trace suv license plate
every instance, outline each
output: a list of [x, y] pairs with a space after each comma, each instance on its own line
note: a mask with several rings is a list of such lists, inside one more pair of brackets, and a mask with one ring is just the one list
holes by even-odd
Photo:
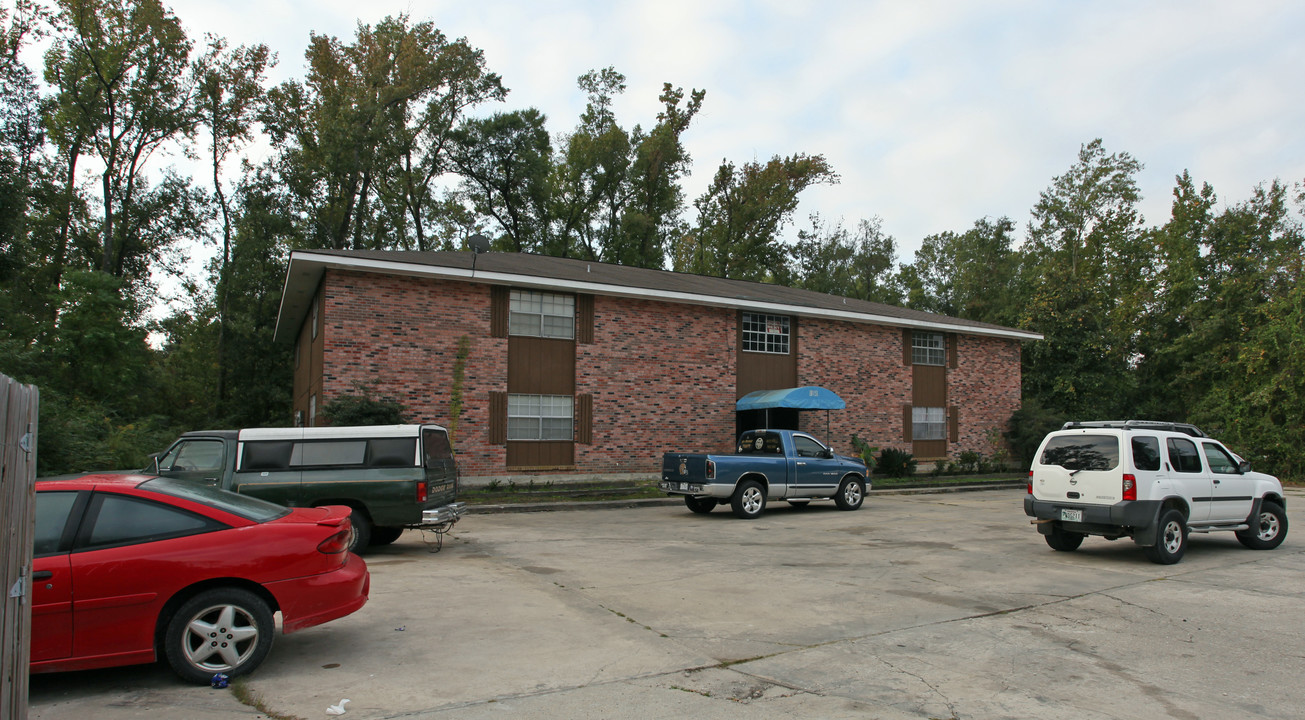
[[1082, 509], [1062, 509], [1060, 518], [1062, 521], [1073, 522], [1082, 522]]

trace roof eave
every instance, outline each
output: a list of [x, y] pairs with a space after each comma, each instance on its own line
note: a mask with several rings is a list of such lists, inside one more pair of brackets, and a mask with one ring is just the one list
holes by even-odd
[[554, 290], [714, 307], [766, 311], [808, 317], [897, 327], [944, 331], [1023, 341], [1041, 340], [1042, 334], [1006, 328], [975, 326], [900, 318], [863, 312], [849, 311], [765, 301], [599, 283], [443, 266], [323, 254], [306, 251], [294, 251], [291, 256], [274, 338], [275, 342], [293, 342], [326, 268], [334, 269], [420, 277], [427, 277]]

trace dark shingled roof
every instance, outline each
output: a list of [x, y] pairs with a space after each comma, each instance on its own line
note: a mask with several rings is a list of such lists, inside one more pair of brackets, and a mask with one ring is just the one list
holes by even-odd
[[[473, 267], [476, 281], [504, 285], [516, 278], [537, 280], [531, 284], [543, 287], [555, 283], [576, 291], [619, 296], [622, 288], [653, 300], [660, 294], [668, 301], [745, 307], [750, 303], [783, 305], [796, 314], [822, 315], [831, 312], [868, 316], [863, 321], [898, 325], [932, 327], [945, 326], [953, 331], [1030, 340], [1041, 339], [1037, 333], [889, 305], [776, 285], [524, 253], [500, 253], [389, 251], [313, 250], [292, 252], [276, 336], [278, 340], [292, 342], [325, 267], [408, 275], [443, 275], [470, 281]], [[597, 286], [586, 290], [575, 286]]]

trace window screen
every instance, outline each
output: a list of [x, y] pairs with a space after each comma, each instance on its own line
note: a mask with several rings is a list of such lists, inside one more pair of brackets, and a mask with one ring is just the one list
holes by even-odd
[[1054, 437], [1049, 440], [1043, 451], [1040, 462], [1044, 465], [1059, 466], [1070, 471], [1101, 471], [1110, 470], [1118, 466], [1120, 452], [1117, 438], [1109, 435], [1068, 435]]
[[788, 354], [790, 350], [790, 318], [786, 316], [769, 315], [744, 312], [742, 316], [742, 351], [776, 354]]
[[513, 335], [572, 339], [575, 335], [575, 297], [570, 295], [521, 290], [512, 290], [510, 296], [509, 334]]
[[939, 407], [935, 408], [929, 407], [912, 407], [912, 440], [945, 440], [947, 427], [946, 409]]
[[574, 435], [573, 398], [568, 396], [511, 394], [508, 397], [508, 420], [507, 439], [512, 441], [531, 440], [572, 440]]
[[944, 337], [942, 333], [914, 332], [912, 343], [912, 360], [914, 364], [940, 366], [944, 365], [946, 360]]

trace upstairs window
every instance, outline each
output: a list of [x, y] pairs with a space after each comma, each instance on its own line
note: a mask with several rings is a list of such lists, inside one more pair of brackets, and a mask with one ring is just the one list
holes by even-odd
[[575, 338], [575, 297], [568, 295], [513, 289], [510, 295], [510, 308], [509, 331], [510, 335], [571, 339]]
[[946, 361], [946, 353], [943, 333], [919, 332], [913, 332], [912, 355], [913, 364], [922, 365], [943, 366]]
[[790, 350], [790, 317], [744, 312], [742, 316], [742, 347], [743, 351], [787, 355]]

